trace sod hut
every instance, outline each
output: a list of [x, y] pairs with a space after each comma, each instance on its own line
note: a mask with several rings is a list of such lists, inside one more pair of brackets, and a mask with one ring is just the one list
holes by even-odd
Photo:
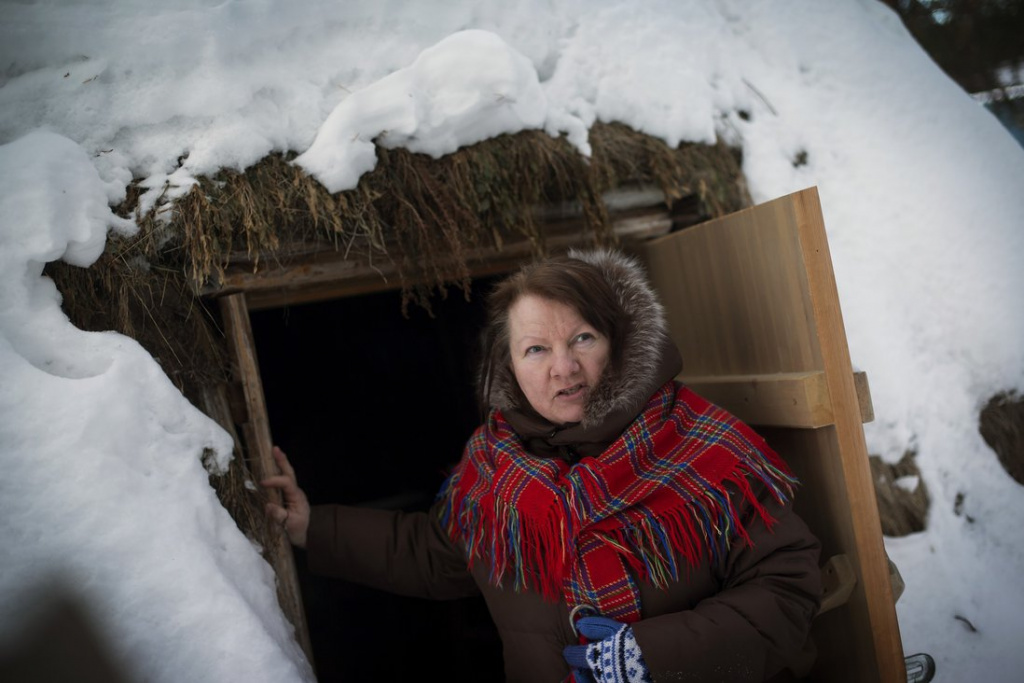
[[[477, 605], [432, 610], [350, 587], [332, 587], [305, 576], [276, 531], [264, 523], [265, 492], [252, 484], [267, 474], [270, 442], [287, 449], [313, 502], [334, 501], [415, 509], [427, 505], [478, 419], [471, 395], [476, 333], [482, 322], [482, 297], [491, 279], [527, 260], [578, 246], [621, 246], [750, 206], [737, 152], [724, 145], [683, 144], [673, 150], [659, 140], [617, 124], [596, 124], [591, 132], [592, 158], [584, 158], [566, 141], [533, 130], [491, 139], [439, 158], [378, 146], [378, 164], [353, 190], [332, 194], [283, 155], [270, 155], [243, 172], [225, 170], [198, 183], [168, 210], [140, 214], [135, 191], [117, 212], [137, 221], [141, 231], [131, 238], [111, 237], [101, 258], [87, 270], [54, 261], [46, 269], [64, 295], [64, 312], [83, 330], [116, 330], [141, 342], [183, 393], [235, 437], [235, 457], [227, 474], [210, 481], [243, 532], [260, 544], [281, 578], [279, 597], [322, 681], [341, 677], [345, 656], [320, 655], [310, 637], [332, 638], [331, 613], [381, 623], [410, 609], [439, 624], [476, 615], [471, 631], [494, 647]], [[347, 676], [362, 681], [360, 672], [348, 667]], [[372, 641], [354, 647], [365, 653]]]
[[[737, 152], [723, 143], [674, 147], [620, 124], [597, 124], [590, 130], [591, 158], [583, 158], [568, 142], [533, 130], [491, 139], [437, 159], [378, 145], [378, 165], [353, 189], [332, 195], [284, 156], [271, 155], [243, 172], [225, 170], [201, 181], [166, 211], [141, 215], [135, 194], [118, 211], [141, 225], [137, 236], [111, 238], [102, 257], [86, 271], [54, 262], [46, 268], [63, 293], [66, 313], [83, 330], [115, 329], [136, 339], [156, 358], [183, 393], [234, 436], [235, 457], [227, 474], [210, 480], [242, 531], [260, 545], [277, 573], [280, 602], [321, 681], [401, 680], [416, 675], [423, 663], [443, 655], [450, 680], [501, 680], [501, 648], [482, 601], [471, 599], [442, 603], [413, 600], [309, 576], [279, 530], [264, 523], [267, 494], [254, 483], [273, 472], [272, 444], [286, 450], [312, 503], [337, 502], [404, 510], [426, 509], [478, 420], [472, 389], [483, 296], [493, 279], [530, 259], [578, 246], [614, 246], [642, 256], [667, 304], [670, 328], [684, 358], [686, 382], [757, 427], [788, 459], [805, 485], [796, 505], [823, 543], [827, 592], [815, 628], [818, 657], [810, 653], [801, 676], [830, 681], [896, 681], [903, 675], [902, 651], [861, 424], [872, 417], [865, 379], [852, 374], [816, 192], [812, 190], [751, 210]], [[395, 630], [414, 629], [396, 657]], [[707, 292], [688, 297], [699, 281]]]

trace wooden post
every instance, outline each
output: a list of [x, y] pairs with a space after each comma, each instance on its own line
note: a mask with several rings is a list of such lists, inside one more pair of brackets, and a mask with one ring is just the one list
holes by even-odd
[[[273, 444], [245, 294], [241, 293], [219, 298], [220, 307], [237, 378], [243, 386], [247, 416], [246, 422], [241, 426], [251, 469], [256, 479], [260, 480], [279, 473], [272, 454]], [[313, 663], [312, 649], [299, 587], [293, 552], [290, 543], [282, 528], [272, 524], [267, 534], [268, 546], [265, 550], [266, 558], [273, 568], [277, 577], [278, 598], [282, 609], [294, 626], [297, 639], [312, 667]], [[276, 502], [281, 503], [281, 493], [271, 489], [267, 495]]]

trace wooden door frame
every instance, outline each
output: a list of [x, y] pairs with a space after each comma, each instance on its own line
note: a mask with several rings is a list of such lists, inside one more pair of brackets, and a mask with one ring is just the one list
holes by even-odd
[[[235, 449], [245, 453], [254, 478], [258, 481], [280, 473], [272, 454], [273, 442], [246, 297], [245, 293], [235, 293], [220, 298], [219, 303], [231, 358], [234, 378], [241, 384], [245, 401], [245, 415], [241, 423], [244, 439], [244, 451], [238, 443]], [[275, 524], [268, 524], [267, 546], [264, 550], [265, 557], [272, 567], [277, 578], [277, 591], [280, 607], [295, 629], [296, 638], [312, 668], [314, 662], [311, 641], [300, 589], [292, 546], [283, 528]], [[275, 488], [265, 491], [271, 501], [282, 504], [281, 492]]]
[[[391, 264], [362, 264], [348, 260], [342, 252], [314, 248], [310, 251], [296, 250], [254, 263], [249, 254], [235, 254], [226, 269], [224, 280], [200, 293], [218, 301], [226, 336], [233, 377], [244, 394], [244, 415], [233, 415], [226, 396], [212, 391], [206, 398], [207, 411], [234, 436], [236, 452], [246, 459], [256, 481], [279, 473], [272, 454], [273, 442], [249, 312], [397, 289], [399, 285], [397, 269]], [[292, 548], [282, 528], [268, 524], [268, 541], [263, 553], [277, 576], [277, 591], [280, 607], [295, 629], [295, 636], [312, 667], [315, 661]], [[623, 194], [618, 208], [609, 204], [612, 233], [622, 241], [640, 240], [670, 232], [678, 217], [664, 206], [664, 194], [648, 189]], [[508, 272], [532, 258], [536, 246], [526, 239], [506, 243], [500, 248], [486, 247], [464, 255], [473, 278]], [[591, 236], [582, 217], [574, 207], [548, 207], [544, 213], [545, 249], [552, 254], [586, 243]], [[281, 503], [280, 491], [267, 491], [270, 500]], [[236, 432], [235, 422], [242, 430], [241, 440]]]
[[[665, 236], [673, 222], [666, 214], [650, 210], [620, 219], [617, 229], [650, 266], [663, 262], [651, 276], [660, 292], [672, 287], [672, 278], [664, 279], [664, 272], [680, 271], [677, 243], [697, 244], [712, 231], [740, 230], [734, 244], [744, 258], [758, 258], [742, 245], [764, 216], [792, 225], [792, 243], [805, 321], [815, 331], [812, 346], [801, 351], [806, 364], [778, 371], [692, 373], [682, 376], [695, 390], [769, 433], [778, 444], [822, 455], [795, 466], [802, 478], [824, 487], [825, 495], [803, 495], [834, 514], [822, 534], [829, 558], [822, 571], [830, 590], [814, 628], [821, 638], [838, 641], [818, 644], [830, 666], [811, 678], [831, 681], [905, 681], [905, 665], [862, 425], [873, 418], [865, 375], [852, 370], [817, 190], [813, 188]], [[392, 289], [397, 285], [378, 269], [359, 268], [337, 255], [297, 258], [294, 263], [272, 265], [257, 272], [235, 267], [222, 287], [206, 293], [218, 297], [234, 368], [244, 391], [247, 416], [241, 424], [252, 472], [259, 479], [277, 473], [271, 450], [273, 446], [249, 314], [253, 310]], [[311, 665], [314, 660], [291, 547], [282, 529], [271, 529], [267, 557], [278, 578], [279, 600]], [[532, 256], [527, 244], [482, 251], [470, 269], [474, 277], [511, 270]], [[548, 244], [550, 253], [586, 242], [582, 231], [561, 235]], [[694, 256], [707, 262], [709, 253]], [[845, 667], [847, 674], [830, 677]]]

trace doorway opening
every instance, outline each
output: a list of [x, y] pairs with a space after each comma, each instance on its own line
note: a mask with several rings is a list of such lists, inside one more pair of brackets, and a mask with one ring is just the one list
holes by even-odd
[[[494, 280], [474, 280], [468, 302], [458, 288], [432, 301], [432, 315], [413, 305], [403, 317], [400, 292], [392, 291], [250, 313], [273, 439], [288, 455], [311, 504], [336, 503], [416, 512], [428, 510], [449, 469], [459, 461], [465, 442], [480, 421], [473, 388], [479, 333], [485, 318], [483, 301]], [[500, 641], [481, 597], [442, 602], [408, 598], [341, 581], [309, 575], [302, 551], [296, 551], [296, 566], [319, 682], [415, 679], [432, 669], [451, 681], [503, 680]]]

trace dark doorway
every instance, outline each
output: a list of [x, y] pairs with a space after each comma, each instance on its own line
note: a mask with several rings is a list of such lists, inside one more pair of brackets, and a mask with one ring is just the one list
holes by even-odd
[[[458, 289], [432, 301], [433, 316], [413, 305], [403, 317], [399, 292], [388, 292], [251, 313], [251, 318], [274, 441], [286, 451], [312, 504], [339, 503], [419, 512], [428, 509], [448, 470], [459, 460], [465, 441], [480, 421], [472, 393], [478, 334], [484, 320], [483, 299], [491, 284], [490, 280], [475, 281], [469, 302]], [[502, 681], [500, 641], [481, 598], [439, 602], [396, 596], [365, 587], [310, 575], [300, 550], [296, 561], [319, 683], [414, 680], [433, 670], [442, 681]]]

